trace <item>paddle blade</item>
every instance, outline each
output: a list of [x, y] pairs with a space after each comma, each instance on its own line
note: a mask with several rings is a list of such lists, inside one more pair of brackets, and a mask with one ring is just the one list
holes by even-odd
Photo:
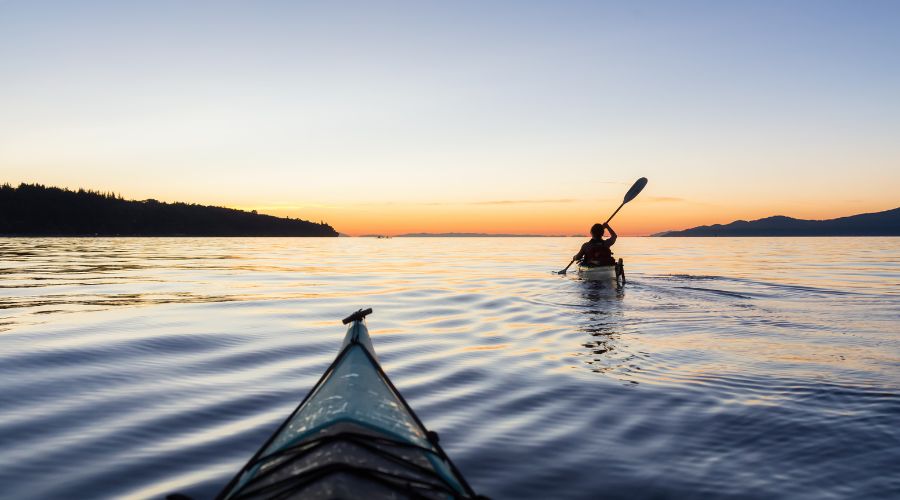
[[636, 181], [626, 194], [624, 198], [623, 204], [627, 203], [635, 198], [644, 188], [648, 182], [648, 178], [642, 177]]

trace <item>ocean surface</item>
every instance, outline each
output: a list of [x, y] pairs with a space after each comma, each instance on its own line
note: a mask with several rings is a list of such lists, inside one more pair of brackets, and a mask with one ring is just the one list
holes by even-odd
[[21, 499], [160, 498], [172, 491], [209, 499], [229, 480], [300, 401], [336, 355], [345, 330], [339, 319], [361, 307], [375, 308], [367, 323], [387, 373], [479, 493], [498, 499], [597, 498], [728, 498], [843, 499], [900, 497], [900, 238], [620, 238], [614, 249], [625, 261], [629, 282], [622, 290], [552, 273], [566, 265], [583, 240], [578, 238], [197, 238], [0, 238], [0, 498]]

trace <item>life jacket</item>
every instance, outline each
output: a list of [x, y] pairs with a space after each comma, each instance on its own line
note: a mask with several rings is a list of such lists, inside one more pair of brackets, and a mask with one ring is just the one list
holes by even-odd
[[615, 261], [612, 255], [612, 251], [605, 241], [592, 239], [588, 244], [584, 255], [583, 262], [592, 265], [615, 265]]

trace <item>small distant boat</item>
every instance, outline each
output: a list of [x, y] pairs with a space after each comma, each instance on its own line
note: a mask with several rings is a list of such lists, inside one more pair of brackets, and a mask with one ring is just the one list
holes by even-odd
[[624, 265], [622, 258], [614, 265], [602, 266], [590, 266], [579, 263], [578, 268], [578, 275], [583, 279], [589, 281], [603, 281], [620, 283], [624, 286], [625, 282]]
[[378, 361], [364, 322], [364, 317], [372, 312], [372, 308], [358, 311], [342, 321], [349, 325], [340, 353], [299, 406], [216, 498], [221, 500], [310, 498], [425, 499], [478, 498], [438, 443], [437, 434], [427, 430], [384, 372]]

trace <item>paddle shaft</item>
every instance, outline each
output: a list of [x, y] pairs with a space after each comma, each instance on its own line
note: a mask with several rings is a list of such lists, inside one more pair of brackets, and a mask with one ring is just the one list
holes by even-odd
[[575, 259], [572, 259], [568, 265], [562, 270], [557, 273], [559, 274], [565, 274], [568, 269], [575, 261]]
[[604, 225], [609, 223], [612, 219], [618, 212], [626, 203], [624, 200], [620, 205], [607, 220], [604, 224]]

